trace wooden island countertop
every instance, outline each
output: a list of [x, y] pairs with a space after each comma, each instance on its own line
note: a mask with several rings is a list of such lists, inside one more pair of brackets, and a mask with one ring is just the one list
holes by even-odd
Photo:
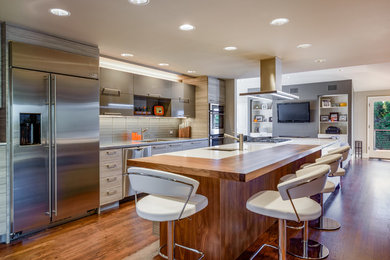
[[[253, 143], [245, 143], [243, 151], [221, 151], [211, 150], [210, 147], [153, 156], [144, 158], [128, 160], [128, 167], [142, 167], [172, 172], [194, 178], [200, 182], [198, 193], [207, 197], [209, 201], [208, 206], [200, 212], [192, 216], [191, 220], [187, 219], [177, 222], [175, 233], [176, 242], [180, 244], [201, 250], [205, 253], [205, 259], [217, 260], [235, 259], [251, 245], [263, 233], [277, 220], [252, 213], [246, 209], [246, 201], [254, 194], [263, 190], [275, 190], [280, 178], [286, 174], [293, 173], [304, 163], [311, 162], [320, 157], [324, 149], [331, 146], [337, 146], [338, 142], [334, 140], [314, 139], [294, 139], [288, 142], [275, 144]], [[177, 248], [176, 254], [178, 259], [196, 259], [196, 255]], [[160, 223], [160, 245], [166, 244], [166, 223]], [[227, 149], [238, 148], [238, 143], [220, 146]]]

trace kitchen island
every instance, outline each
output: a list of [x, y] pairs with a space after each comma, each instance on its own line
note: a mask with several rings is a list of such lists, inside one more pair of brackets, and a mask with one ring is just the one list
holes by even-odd
[[[321, 139], [292, 139], [291, 141], [277, 144], [249, 143], [244, 143], [244, 151], [237, 150], [239, 144], [234, 144], [219, 146], [224, 150], [216, 150], [212, 147], [191, 150], [137, 159], [128, 160], [128, 166], [134, 166], [162, 170], [184, 175], [195, 179], [200, 182], [198, 193], [208, 197], [209, 203], [207, 208], [188, 219], [177, 222], [177, 227], [175, 231], [175, 238], [177, 243], [203, 251], [206, 259], [235, 259], [253, 243], [263, 233], [277, 220], [275, 219], [255, 214], [246, 210], [246, 202], [249, 197], [262, 190], [276, 189], [279, 179], [284, 175], [295, 172], [303, 163], [311, 162], [320, 157], [324, 149], [337, 145], [337, 141]], [[160, 245], [166, 244], [166, 223], [160, 223]], [[179, 259], [196, 259], [194, 255], [178, 249]]]

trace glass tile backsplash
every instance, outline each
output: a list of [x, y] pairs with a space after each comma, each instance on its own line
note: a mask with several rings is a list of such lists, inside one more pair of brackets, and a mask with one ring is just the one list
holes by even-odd
[[149, 129], [144, 134], [144, 139], [158, 138], [177, 137], [178, 133], [179, 124], [181, 123], [181, 119], [175, 118], [168, 118], [136, 117], [118, 117], [100, 116], [100, 143], [103, 144], [119, 142], [131, 138], [131, 133], [134, 132], [141, 134], [141, 129]]

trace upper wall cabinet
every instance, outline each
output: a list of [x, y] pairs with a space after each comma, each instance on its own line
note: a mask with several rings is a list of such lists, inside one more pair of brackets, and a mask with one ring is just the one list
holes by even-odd
[[208, 99], [209, 103], [219, 104], [224, 105], [225, 103], [225, 88], [224, 81], [217, 79], [218, 78], [209, 77], [208, 80]]
[[172, 94], [172, 82], [170, 81], [139, 75], [134, 74], [134, 95], [147, 96], [155, 97], [160, 98], [171, 98]]
[[172, 117], [190, 117], [195, 118], [195, 86], [182, 83], [178, 82], [172, 82], [172, 90], [171, 109], [171, 113]]
[[119, 115], [130, 116], [134, 114], [133, 83], [133, 74], [125, 72], [103, 68], [100, 68], [100, 114], [111, 115]]

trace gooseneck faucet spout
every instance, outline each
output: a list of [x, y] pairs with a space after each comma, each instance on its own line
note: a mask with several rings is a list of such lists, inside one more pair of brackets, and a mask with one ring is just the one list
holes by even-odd
[[243, 134], [239, 134], [238, 137], [233, 136], [225, 133], [224, 136], [224, 138], [230, 138], [238, 141], [239, 143], [239, 150], [242, 151], [243, 151], [243, 150], [244, 135]]

